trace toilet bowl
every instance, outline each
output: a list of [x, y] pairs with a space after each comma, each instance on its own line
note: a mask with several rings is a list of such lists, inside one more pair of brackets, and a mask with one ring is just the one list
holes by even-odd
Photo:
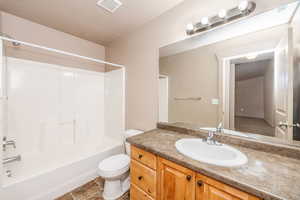
[[[125, 143], [126, 154], [120, 154], [114, 155], [105, 159], [99, 163], [98, 168], [98, 174], [105, 180], [104, 185], [103, 198], [106, 200], [115, 200], [122, 196], [123, 194], [129, 190], [130, 186], [129, 172], [130, 164], [130, 144], [126, 142]], [[125, 138], [129, 137], [143, 133], [142, 131], [136, 130], [127, 130], [125, 133]]]

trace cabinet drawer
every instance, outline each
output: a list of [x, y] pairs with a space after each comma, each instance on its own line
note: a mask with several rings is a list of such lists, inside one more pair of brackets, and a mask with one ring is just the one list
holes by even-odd
[[131, 182], [138, 187], [151, 196], [154, 197], [156, 196], [156, 173], [155, 171], [151, 169], [132, 159], [131, 162], [130, 177], [131, 175]]
[[145, 151], [133, 146], [131, 146], [131, 158], [136, 160], [153, 169], [156, 169], [156, 157], [155, 155]]
[[130, 193], [130, 200], [153, 200], [149, 195], [144, 192], [136, 186], [133, 184], [131, 184]]

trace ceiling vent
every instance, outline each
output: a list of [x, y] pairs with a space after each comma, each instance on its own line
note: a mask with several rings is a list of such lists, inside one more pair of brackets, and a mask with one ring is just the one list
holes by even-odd
[[118, 0], [99, 0], [97, 3], [97, 5], [112, 13], [114, 13], [122, 4], [123, 3]]

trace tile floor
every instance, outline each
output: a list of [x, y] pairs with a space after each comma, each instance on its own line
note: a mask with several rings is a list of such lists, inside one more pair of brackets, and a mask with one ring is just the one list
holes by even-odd
[[[102, 195], [104, 183], [104, 180], [99, 177], [87, 183], [80, 187], [75, 189], [72, 191], [54, 200], [103, 200]], [[129, 200], [129, 192], [128, 192], [118, 199], [119, 200]]]
[[268, 136], [275, 136], [275, 128], [270, 125], [263, 119], [254, 118], [246, 117], [235, 117], [235, 130], [243, 132], [246, 132], [258, 134]]

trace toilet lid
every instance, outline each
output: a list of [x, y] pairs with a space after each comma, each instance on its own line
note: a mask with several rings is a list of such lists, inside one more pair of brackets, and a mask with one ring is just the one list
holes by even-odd
[[118, 154], [105, 159], [99, 163], [99, 169], [103, 171], [114, 171], [122, 169], [128, 167], [130, 163], [130, 157], [124, 154]]

